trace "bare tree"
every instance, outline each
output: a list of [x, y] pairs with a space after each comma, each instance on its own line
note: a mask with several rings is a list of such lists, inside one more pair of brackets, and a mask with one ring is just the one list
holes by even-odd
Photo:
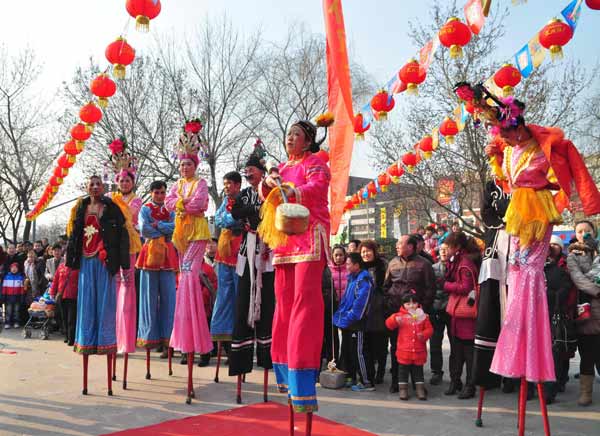
[[0, 236], [6, 240], [16, 241], [22, 227], [22, 239], [28, 239], [31, 227], [31, 222], [24, 223], [24, 216], [29, 210], [33, 195], [45, 182], [48, 169], [56, 155], [56, 144], [52, 139], [52, 125], [49, 105], [40, 98], [34, 84], [41, 70], [32, 50], [24, 50], [13, 56], [3, 46], [0, 50], [0, 192], [2, 197], [0, 201]]
[[[411, 100], [409, 105], [400, 108], [402, 121], [372, 128], [372, 163], [382, 169], [399, 159], [408, 151], [414, 151], [414, 144], [440, 124], [445, 116], [450, 115], [458, 103], [452, 91], [454, 84], [460, 81], [479, 82], [490, 76], [503, 63], [493, 58], [497, 42], [505, 33], [505, 22], [509, 11], [498, 6], [479, 35], [473, 35], [471, 41], [464, 49], [464, 57], [458, 60], [450, 59], [448, 52], [443, 46], [438, 49], [423, 85], [419, 87], [419, 97]], [[461, 221], [464, 228], [471, 233], [480, 233], [479, 227], [465, 217], [466, 210], [478, 221], [482, 221], [479, 212], [480, 196], [489, 177], [487, 159], [484, 150], [486, 135], [483, 128], [478, 129], [468, 120], [462, 133], [457, 136], [454, 145], [442, 141], [431, 159], [422, 161], [412, 173], [406, 173], [404, 180], [415, 185], [419, 194], [415, 206], [432, 220], [434, 207]], [[517, 87], [517, 97], [528, 103], [527, 121], [536, 124], [561, 126], [568, 134], [575, 131], [578, 120], [577, 112], [582, 101], [583, 90], [589, 85], [592, 75], [577, 64], [565, 62], [558, 64], [547, 62], [537, 69]], [[428, 24], [417, 22], [410, 23], [409, 36], [416, 46], [423, 46], [441, 27], [449, 16], [457, 15], [456, 2], [445, 6], [433, 5]], [[440, 201], [436, 184], [443, 179], [453, 181], [455, 189], [455, 207]]]

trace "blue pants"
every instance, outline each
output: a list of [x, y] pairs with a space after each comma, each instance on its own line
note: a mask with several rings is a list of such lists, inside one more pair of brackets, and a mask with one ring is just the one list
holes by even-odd
[[140, 270], [139, 320], [136, 345], [150, 349], [163, 345], [168, 346], [172, 332], [175, 308], [176, 296], [176, 286], [175, 273], [172, 271], [160, 271]]
[[212, 341], [231, 341], [234, 322], [234, 310], [237, 293], [238, 279], [234, 266], [228, 266], [217, 262], [217, 268], [218, 286], [217, 295], [213, 310], [210, 328]]
[[116, 290], [114, 276], [110, 275], [103, 262], [96, 257], [90, 258], [82, 257], [79, 275], [77, 309], [77, 320], [74, 349], [77, 353], [86, 354], [109, 354], [116, 353]]

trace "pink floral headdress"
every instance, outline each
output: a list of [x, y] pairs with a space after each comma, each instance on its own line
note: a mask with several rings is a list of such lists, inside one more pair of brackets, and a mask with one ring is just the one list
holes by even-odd
[[199, 134], [203, 127], [202, 123], [197, 118], [186, 122], [183, 127], [183, 131], [178, 142], [175, 146], [175, 153], [178, 159], [181, 160], [188, 159], [193, 161], [196, 167], [199, 165], [200, 157], [206, 158], [207, 153], [200, 140]]
[[120, 136], [107, 145], [111, 153], [109, 160], [105, 164], [104, 179], [107, 183], [109, 179], [108, 173], [111, 172], [114, 174], [114, 179], [118, 182], [120, 178], [126, 175], [130, 175], [135, 183], [137, 170], [137, 159], [127, 151], [127, 142], [125, 136]]

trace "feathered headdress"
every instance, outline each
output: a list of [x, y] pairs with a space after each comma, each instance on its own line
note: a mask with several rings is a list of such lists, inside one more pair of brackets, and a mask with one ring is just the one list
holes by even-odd
[[111, 153], [109, 160], [105, 164], [104, 180], [109, 181], [109, 169], [114, 175], [117, 182], [123, 175], [129, 175], [135, 182], [137, 169], [137, 159], [127, 151], [127, 142], [125, 136], [121, 136], [107, 145]]
[[184, 126], [178, 142], [175, 146], [175, 152], [179, 160], [189, 159], [193, 161], [196, 167], [198, 166], [200, 157], [206, 158], [207, 154], [205, 149], [200, 140], [199, 134], [203, 127], [203, 126], [199, 119], [196, 118], [186, 122]]

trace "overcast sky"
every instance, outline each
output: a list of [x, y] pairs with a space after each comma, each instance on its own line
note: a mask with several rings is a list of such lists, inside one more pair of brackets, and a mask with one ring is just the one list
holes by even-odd
[[[50, 93], [55, 93], [63, 80], [69, 80], [78, 66], [84, 66], [90, 55], [104, 62], [104, 48], [129, 25], [128, 40], [141, 55], [148, 50], [152, 35], [174, 33], [182, 37], [194, 32], [207, 14], [217, 16], [226, 13], [237, 28], [248, 33], [260, 27], [266, 40], [277, 40], [284, 37], [289, 24], [302, 21], [315, 33], [323, 33], [322, 0], [162, 0], [162, 14], [151, 24], [151, 35], [135, 32], [124, 7], [125, 0], [42, 0], [30, 1], [0, 0], [0, 41], [11, 54], [26, 46], [35, 50], [44, 67], [39, 83]], [[343, 0], [348, 43], [355, 60], [364, 66], [377, 82], [373, 85], [381, 85], [418, 50], [406, 37], [408, 21], [419, 19], [428, 22], [428, 11], [434, 0]], [[507, 34], [494, 57], [501, 61], [512, 55], [550, 19], [568, 4], [568, 0], [530, 0], [520, 6], [512, 6], [510, 0], [493, 0], [509, 5], [511, 14], [508, 20]], [[584, 65], [591, 66], [599, 61], [598, 34], [600, 27], [600, 11], [592, 11], [585, 7], [573, 41], [565, 48], [565, 57], [581, 60]], [[353, 171], [356, 175], [374, 176], [364, 164], [365, 152], [358, 146], [353, 161]], [[364, 162], [360, 170], [356, 163], [360, 161]], [[461, 6], [467, 0], [459, 0]]]

